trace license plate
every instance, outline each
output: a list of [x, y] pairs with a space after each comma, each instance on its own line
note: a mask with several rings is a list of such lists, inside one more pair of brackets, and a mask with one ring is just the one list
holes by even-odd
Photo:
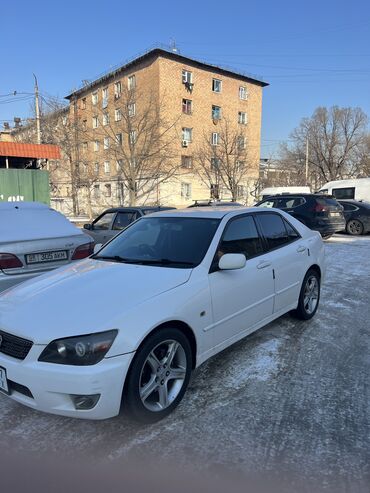
[[26, 263], [29, 264], [60, 261], [63, 260], [67, 260], [68, 256], [67, 251], [63, 250], [64, 251], [60, 251], [46, 252], [30, 254], [26, 255]]
[[7, 383], [6, 371], [4, 368], [0, 367], [0, 391], [2, 392], [6, 392], [4, 393], [9, 394], [8, 381]]
[[330, 216], [333, 216], [338, 217], [342, 214], [339, 212], [330, 212]]

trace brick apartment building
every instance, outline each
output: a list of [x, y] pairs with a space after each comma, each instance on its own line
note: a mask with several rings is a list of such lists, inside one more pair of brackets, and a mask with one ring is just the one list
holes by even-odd
[[[268, 83], [183, 56], [179, 53], [156, 48], [73, 92], [66, 97], [69, 101], [68, 130], [74, 143], [70, 158], [50, 168], [53, 183], [52, 204], [68, 215], [73, 209], [72, 202], [78, 200], [78, 212], [94, 215], [107, 206], [137, 204], [187, 206], [195, 200], [216, 197], [223, 199], [235, 198], [244, 203], [251, 203], [250, 193], [259, 177], [262, 90]], [[236, 162], [228, 164], [230, 176], [225, 177], [220, 169], [223, 144], [226, 154], [241, 154]], [[235, 191], [226, 185], [234, 179]], [[66, 122], [65, 114], [61, 113], [64, 126]]]

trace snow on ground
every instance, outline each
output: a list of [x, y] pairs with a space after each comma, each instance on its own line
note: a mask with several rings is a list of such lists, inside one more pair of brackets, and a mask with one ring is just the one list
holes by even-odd
[[187, 394], [176, 412], [161, 422], [150, 426], [141, 426], [129, 422], [122, 416], [102, 422], [82, 421], [38, 413], [0, 395], [0, 447], [1, 451], [14, 449], [30, 452], [40, 451], [60, 454], [66, 457], [89, 457], [96, 462], [108, 461], [121, 463], [127, 459], [139, 461], [154, 459], [167, 467], [169, 463], [218, 474], [223, 471], [236, 471], [242, 474], [279, 474], [304, 491], [321, 487], [333, 487], [337, 493], [367, 491], [370, 483], [370, 388], [368, 383], [370, 368], [370, 236], [358, 238], [337, 235], [325, 243], [328, 267], [320, 308], [315, 318], [308, 322], [298, 321], [287, 315], [263, 328], [207, 362], [194, 372]]

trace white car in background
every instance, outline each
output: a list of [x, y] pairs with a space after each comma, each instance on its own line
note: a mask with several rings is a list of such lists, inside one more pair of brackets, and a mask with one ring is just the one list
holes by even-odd
[[191, 370], [222, 350], [289, 311], [305, 320], [313, 317], [319, 305], [321, 283], [325, 272], [323, 243], [320, 234], [309, 229], [291, 216], [279, 210], [260, 208], [201, 207], [157, 213], [142, 217], [130, 225], [90, 258], [42, 276], [0, 295], [0, 390], [15, 400], [36, 409], [68, 416], [102, 420], [120, 413], [121, 404], [137, 420], [151, 422], [161, 419], [174, 409], [183, 397], [189, 381]]
[[92, 254], [93, 244], [92, 239], [70, 223], [68, 219], [60, 213], [41, 203], [13, 202], [2, 202], [0, 206], [0, 292], [26, 280], [76, 260], [80, 260]]

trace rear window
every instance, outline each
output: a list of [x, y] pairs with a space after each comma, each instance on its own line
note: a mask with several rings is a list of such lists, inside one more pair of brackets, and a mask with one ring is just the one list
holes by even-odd
[[316, 203], [320, 205], [326, 205], [338, 207], [339, 204], [336, 199], [332, 198], [322, 197], [320, 198], [316, 198]]

